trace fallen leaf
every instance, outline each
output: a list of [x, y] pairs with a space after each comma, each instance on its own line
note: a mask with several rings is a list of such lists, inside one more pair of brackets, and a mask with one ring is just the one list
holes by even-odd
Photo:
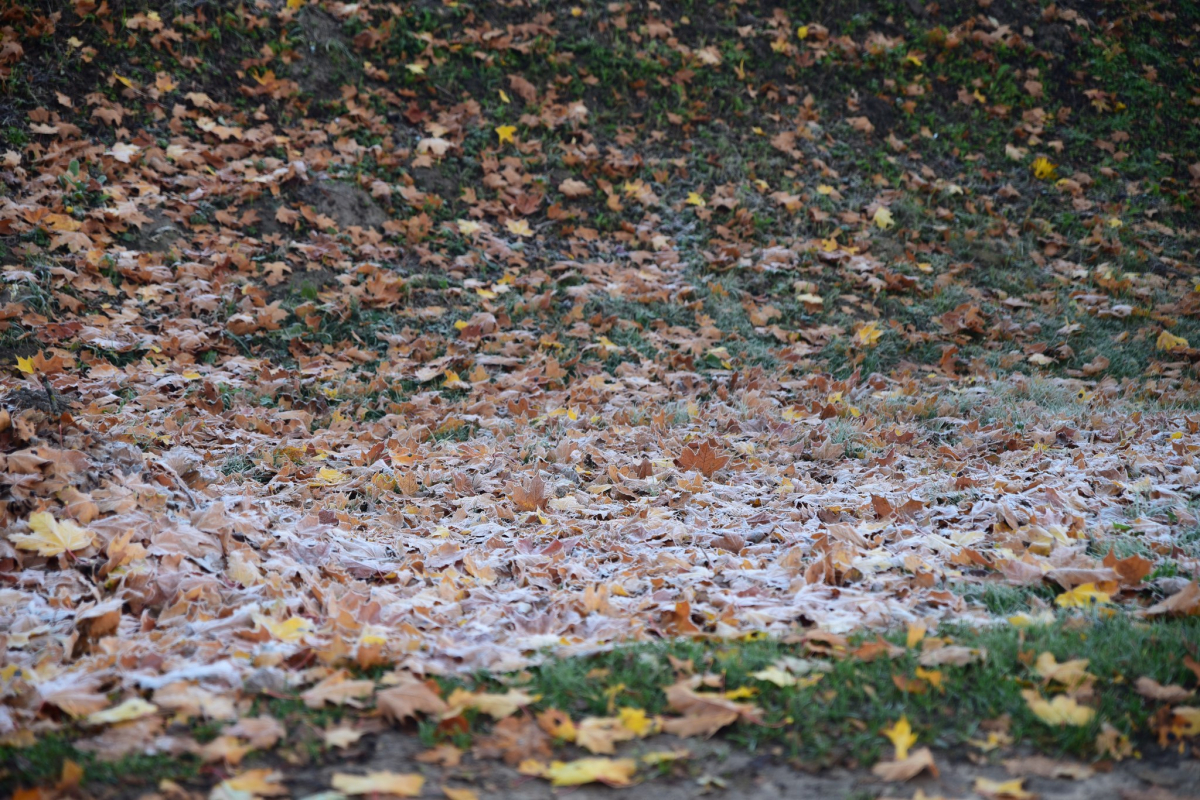
[[332, 776], [331, 783], [332, 788], [346, 795], [363, 795], [386, 794], [408, 797], [414, 797], [420, 795], [425, 779], [421, 775], [396, 773], [389, 771], [372, 771], [364, 775], [355, 775], [343, 773], [336, 773]]

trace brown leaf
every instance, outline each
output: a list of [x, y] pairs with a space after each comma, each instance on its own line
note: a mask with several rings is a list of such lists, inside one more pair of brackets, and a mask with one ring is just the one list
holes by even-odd
[[376, 704], [386, 718], [398, 724], [411, 717], [415, 718], [419, 714], [432, 715], [441, 715], [447, 711], [448, 706], [428, 684], [406, 675], [400, 684], [389, 689], [379, 692], [376, 696]]
[[1148, 677], [1144, 676], [1138, 678], [1134, 685], [1137, 693], [1150, 699], [1163, 702], [1176, 703], [1181, 702], [1193, 696], [1194, 692], [1177, 685], [1163, 685]]
[[1200, 613], [1200, 582], [1192, 581], [1180, 591], [1146, 610], [1142, 613], [1147, 616], [1172, 615], [1191, 615]]
[[706, 477], [711, 478], [713, 474], [727, 465], [730, 460], [729, 456], [722, 456], [709, 440], [688, 445], [674, 462], [683, 469], [690, 471], [698, 471]]
[[900, 761], [878, 762], [872, 769], [872, 773], [885, 781], [894, 782], [901, 782], [910, 780], [927, 769], [935, 779], [939, 774], [930, 749], [925, 746], [914, 751], [906, 758]]
[[509, 765], [515, 765], [528, 758], [547, 759], [552, 755], [549, 737], [538, 726], [535, 720], [528, 716], [511, 716], [498, 721], [491, 734], [479, 738], [472, 749], [473, 755], [477, 758], [501, 758]]

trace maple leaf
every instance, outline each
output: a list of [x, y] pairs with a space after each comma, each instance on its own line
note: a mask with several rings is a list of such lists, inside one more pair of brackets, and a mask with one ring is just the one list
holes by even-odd
[[1179, 348], [1189, 348], [1189, 341], [1183, 337], [1177, 336], [1164, 329], [1157, 338], [1156, 343], [1157, 349], [1169, 352]]
[[883, 333], [874, 320], [864, 325], [855, 333], [854, 344], [861, 347], [871, 347], [875, 345], [881, 337]]
[[331, 788], [346, 795], [373, 795], [380, 794], [407, 797], [415, 797], [420, 795], [425, 778], [418, 774], [407, 774], [388, 771], [372, 771], [363, 776], [343, 773], [334, 773], [331, 779]]
[[442, 713], [443, 720], [460, 715], [465, 708], [474, 708], [498, 720], [511, 715], [521, 708], [535, 702], [539, 698], [520, 690], [513, 689], [503, 694], [476, 693], [457, 688], [446, 700], [448, 710]]
[[1035, 176], [1039, 180], [1053, 180], [1056, 176], [1056, 166], [1044, 157], [1038, 157], [1032, 164], [1031, 168]]
[[1091, 722], [1095, 715], [1095, 710], [1079, 704], [1076, 700], [1065, 695], [1059, 695], [1048, 701], [1037, 692], [1032, 690], [1023, 690], [1022, 694], [1031, 710], [1040, 720], [1049, 725], [1062, 726], [1083, 726]]
[[523, 237], [528, 237], [533, 236], [534, 232], [525, 219], [510, 219], [505, 224], [506, 229], [512, 234]]
[[415, 718], [418, 714], [435, 715], [444, 715], [448, 709], [446, 702], [425, 682], [420, 681], [406, 674], [398, 685], [380, 692], [376, 696], [376, 704], [386, 718], [399, 723], [410, 717]]
[[15, 534], [10, 537], [18, 549], [34, 551], [40, 556], [50, 557], [85, 549], [93, 544], [94, 537], [92, 533], [69, 520], [57, 521], [50, 512], [41, 511], [32, 513], [27, 521], [32, 534]]
[[619, 787], [630, 785], [637, 768], [637, 763], [632, 759], [615, 759], [592, 757], [567, 762], [555, 761], [548, 765], [534, 760], [523, 762], [519, 770], [522, 774], [538, 776], [550, 780], [554, 787], [573, 786], [596, 782], [604, 783], [610, 786]]
[[36, 369], [34, 365], [34, 361], [32, 357], [24, 357], [18, 356], [16, 360], [18, 370], [23, 373], [32, 375], [35, 374]]
[[566, 178], [560, 183], [558, 189], [567, 197], [573, 199], [591, 195], [593, 192], [592, 188], [585, 182], [570, 178]]
[[896, 221], [888, 208], [881, 206], [875, 211], [872, 219], [876, 226], [881, 229], [886, 230], [894, 226]]
[[705, 440], [699, 443], [694, 443], [687, 446], [674, 462], [683, 469], [690, 471], [697, 471], [709, 478], [718, 471], [726, 466], [731, 459], [727, 456], [722, 456], [709, 440]]
[[511, 490], [511, 496], [518, 509], [525, 512], [533, 512], [546, 508], [549, 498], [546, 489], [546, 485], [540, 475], [534, 475], [519, 485], [514, 486]]
[[1036, 673], [1047, 681], [1055, 681], [1069, 688], [1073, 688], [1094, 677], [1086, 671], [1089, 661], [1085, 658], [1058, 663], [1054, 655], [1049, 652], [1044, 652], [1039, 655], [1035, 665]]
[[210, 796], [210, 800], [243, 800], [247, 798], [262, 797], [284, 796], [290, 793], [286, 786], [282, 783], [283, 777], [281, 773], [268, 767], [246, 771], [226, 779], [215, 786]]
[[261, 614], [254, 614], [253, 619], [260, 629], [265, 629], [277, 640], [285, 642], [299, 642], [313, 630], [313, 625], [311, 621], [301, 617], [294, 616], [282, 621], [278, 621]]
[[515, 143], [514, 135], [517, 129], [515, 126], [509, 125], [503, 125], [495, 128], [495, 131], [498, 136], [499, 144], [510, 143]]
[[912, 779], [922, 772], [928, 770], [934, 777], [938, 777], [938, 770], [934, 761], [932, 753], [928, 747], [922, 747], [903, 759], [887, 762], [879, 762], [873, 766], [872, 773], [883, 780], [891, 782], [902, 782]]
[[899, 720], [889, 727], [882, 730], [881, 734], [890, 740], [895, 750], [895, 760], [902, 761], [908, 757], [909, 748], [917, 742], [918, 737], [912, 730], [906, 716], [902, 716]]
[[1067, 592], [1058, 595], [1055, 601], [1060, 607], [1067, 608], [1075, 607], [1086, 608], [1099, 604], [1109, 603], [1111, 598], [1109, 593], [1101, 590], [1093, 583], [1084, 583]]
[[544, 731], [553, 738], [569, 742], [574, 741], [577, 735], [577, 729], [569, 715], [557, 709], [550, 708], [537, 715], [537, 722]]
[[371, 695], [374, 691], [374, 682], [370, 680], [349, 680], [348, 675], [343, 669], [330, 675], [301, 695], [301, 697], [309, 708], [322, 708], [325, 704], [338, 705], [360, 705], [356, 701]]
[[698, 192], [690, 191], [685, 201], [686, 204], [699, 207], [703, 207], [707, 204], [705, 200]]

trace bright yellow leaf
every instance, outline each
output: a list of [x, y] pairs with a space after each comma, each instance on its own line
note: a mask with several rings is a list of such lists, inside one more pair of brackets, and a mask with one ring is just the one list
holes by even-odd
[[261, 614], [254, 614], [253, 619], [260, 627], [269, 631], [274, 638], [284, 642], [298, 642], [313, 629], [312, 623], [305, 618], [293, 616], [286, 620], [278, 621], [272, 619]]
[[883, 332], [878, 326], [876, 322], [871, 321], [857, 331], [854, 338], [854, 342], [857, 346], [866, 347], [874, 346], [881, 337]]
[[797, 27], [797, 34], [798, 38], [802, 40], [806, 39], [809, 34], [809, 30], [807, 25]]
[[35, 368], [32, 357], [25, 357], [17, 356], [17, 368], [20, 372], [31, 375], [35, 373]]
[[918, 738], [911, 728], [906, 716], [902, 716], [901, 719], [888, 728], [882, 729], [881, 734], [890, 740], [895, 749], [895, 761], [902, 761], [908, 757], [909, 748], [917, 742]]
[[1056, 604], [1063, 608], [1074, 607], [1090, 607], [1096, 604], [1108, 603], [1111, 595], [1098, 589], [1093, 582], [1080, 585], [1069, 591], [1059, 595], [1056, 599]]
[[510, 104], [511, 102], [510, 98], [504, 90], [499, 90], [499, 95], [502, 102], [506, 104]]
[[975, 780], [974, 791], [982, 796], [999, 800], [1033, 800], [1038, 796], [1022, 789], [1024, 779], [1020, 778], [1002, 782], [980, 777]]
[[1187, 348], [1190, 346], [1187, 339], [1170, 333], [1164, 329], [1159, 335], [1156, 341], [1157, 348], [1162, 351], [1171, 351], [1178, 347]]
[[331, 484], [343, 482], [349, 477], [346, 474], [332, 467], [322, 467], [318, 473], [318, 478], [323, 482]]
[[685, 202], [690, 205], [701, 207], [705, 207], [706, 202], [702, 196], [695, 192], [689, 192]]
[[1032, 163], [1032, 169], [1036, 178], [1040, 180], [1053, 180], [1056, 176], [1056, 166], [1044, 157], [1039, 157]]
[[631, 759], [615, 759], [595, 757], [579, 759], [569, 762], [553, 761], [541, 776], [551, 781], [553, 786], [571, 786], [597, 782], [602, 782], [612, 786], [625, 786], [630, 784], [636, 771], [636, 762]]
[[18, 549], [35, 551], [39, 556], [50, 557], [87, 548], [93, 541], [93, 534], [70, 520], [57, 521], [50, 512], [41, 511], [31, 514], [28, 521], [32, 534], [15, 534], [10, 537]]
[[886, 207], [880, 206], [876, 211], [873, 218], [874, 223], [881, 229], [885, 230], [893, 227], [895, 223], [893, 215]]
[[1037, 692], [1032, 690], [1025, 690], [1021, 694], [1026, 700], [1031, 710], [1040, 720], [1049, 725], [1060, 725], [1082, 726], [1090, 723], [1095, 715], [1094, 709], [1078, 704], [1076, 700], [1065, 695], [1059, 695], [1048, 701]]
[[645, 737], [655, 732], [658, 726], [655, 719], [649, 717], [643, 709], [637, 708], [623, 707], [618, 710], [621, 725], [638, 736]]
[[96, 725], [118, 723], [140, 718], [158, 712], [157, 706], [140, 698], [131, 698], [112, 708], [90, 714], [86, 719], [87, 724]]
[[500, 144], [509, 143], [515, 143], [514, 135], [517, 130], [515, 126], [507, 125], [495, 127], [495, 131], [498, 135]]
[[922, 623], [910, 623], [907, 627], [906, 646], [911, 649], [921, 642], [925, 637], [928, 628]]
[[426, 75], [426, 65], [418, 63], [414, 63], [406, 65], [406, 69], [411, 73], [417, 75]]

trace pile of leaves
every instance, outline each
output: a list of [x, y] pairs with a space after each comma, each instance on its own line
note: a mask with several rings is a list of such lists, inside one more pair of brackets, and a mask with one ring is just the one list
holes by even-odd
[[[0, 742], [17, 750], [59, 730], [96, 758], [179, 752], [229, 766], [283, 738], [283, 728], [253, 708], [257, 695], [297, 693], [309, 707], [365, 703], [398, 724], [419, 716], [450, 737], [468, 709], [497, 718], [490, 749], [509, 761], [525, 741], [520, 769], [562, 785], [596, 779], [627, 784], [638, 765], [603, 759], [616, 743], [662, 731], [692, 737], [765, 720], [720, 674], [680, 668], [662, 688], [671, 716], [621, 708], [575, 721], [552, 706], [517, 717], [533, 695], [443, 692], [431, 677], [516, 673], [545, 662], [653, 639], [818, 641], [845, 650], [854, 631], [936, 631], [940, 624], [1034, 625], [1077, 611], [1165, 620], [1200, 613], [1196, 385], [1200, 305], [1194, 216], [1200, 187], [1200, 83], [1195, 62], [1195, 4], [1113, 3], [1106, 9], [910, 9], [897, 15], [800, 17], [766, 3], [717, 3], [685, 13], [653, 3], [541, 8], [538, 3], [218, 2], [159, 8], [130, 1], [0, 1], [0, 570]], [[1030, 713], [1058, 725], [1094, 724], [1083, 667], [1051, 659], [1037, 669], [1061, 694], [1027, 688]], [[933, 757], [895, 726], [893, 774], [929, 768]], [[345, 794], [420, 792], [410, 777], [381, 776], [334, 785]], [[821, 676], [786, 660], [761, 668], [759, 682], [811, 688]], [[1159, 721], [1177, 739], [1196, 735], [1195, 710], [1181, 705]], [[577, 743], [590, 759], [559, 764], [530, 739]], [[941, 641], [921, 670], [980, 655]], [[269, 769], [226, 790], [271, 795]], [[206, 743], [181, 723], [204, 719], [221, 729]]]

